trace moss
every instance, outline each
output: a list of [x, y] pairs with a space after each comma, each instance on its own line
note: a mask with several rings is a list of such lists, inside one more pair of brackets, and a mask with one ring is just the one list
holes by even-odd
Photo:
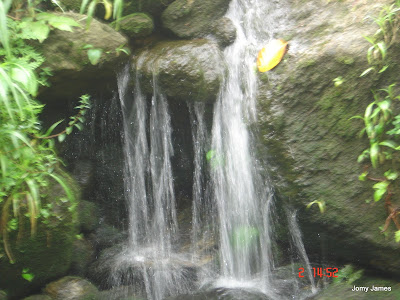
[[337, 62], [347, 65], [353, 65], [355, 61], [354, 58], [347, 56], [339, 56], [335, 58]]
[[[154, 24], [152, 18], [147, 15], [148, 14], [142, 13], [134, 13], [123, 17], [120, 21], [120, 26], [122, 31], [127, 35], [132, 38], [138, 38], [145, 37], [149, 35], [153, 32], [154, 28]], [[115, 27], [115, 21], [113, 24]]]

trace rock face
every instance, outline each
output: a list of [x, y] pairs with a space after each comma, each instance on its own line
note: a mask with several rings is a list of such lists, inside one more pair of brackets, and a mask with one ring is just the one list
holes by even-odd
[[[75, 28], [73, 32], [53, 30], [49, 36], [43, 43], [38, 45], [39, 50], [44, 54], [46, 61], [43, 67], [49, 67], [54, 74], [50, 79], [51, 87], [46, 89], [44, 93], [40, 95], [40, 98], [47, 98], [51, 99], [60, 98], [60, 94], [65, 98], [79, 96], [92, 90], [98, 90], [100, 86], [104, 86], [109, 82], [115, 80], [114, 69], [120, 63], [129, 57], [125, 54], [116, 50], [128, 43], [127, 39], [109, 26], [93, 19], [89, 28], [85, 30], [86, 22], [84, 16], [71, 12], [62, 15], [78, 20], [82, 26], [81, 28]], [[95, 48], [102, 49], [102, 55], [97, 65], [92, 65], [88, 59], [87, 50], [83, 50], [85, 45], [91, 45]], [[81, 78], [85, 78], [84, 82]]]
[[224, 15], [229, 5], [230, 0], [177, 0], [170, 4], [162, 14], [162, 21], [165, 28], [171, 31], [177, 36], [181, 38], [186, 38], [201, 37], [209, 33], [213, 25], [213, 23]]
[[[362, 36], [373, 35], [378, 26], [365, 19], [367, 13], [373, 13], [372, 7], [364, 3], [356, 4], [350, 1], [325, 3], [310, 0], [305, 4], [298, 4], [294, 1], [292, 9], [293, 15], [289, 17], [293, 22], [289, 29], [281, 32], [281, 36], [292, 36], [289, 51], [285, 59], [276, 69], [260, 76], [259, 103], [260, 132], [263, 145], [259, 149], [261, 155], [269, 161], [269, 168], [279, 195], [293, 206], [300, 209], [299, 216], [309, 254], [322, 252], [325, 260], [350, 262], [382, 270], [386, 273], [400, 273], [399, 245], [394, 242], [393, 233], [387, 239], [378, 228], [383, 225], [387, 216], [383, 203], [367, 204], [365, 199], [372, 199], [372, 182], [359, 182], [358, 177], [364, 167], [357, 162], [357, 156], [369, 146], [366, 138], [360, 139], [358, 135], [364, 124], [359, 120], [348, 120], [355, 115], [363, 115], [368, 104], [374, 100], [371, 90], [385, 87], [399, 79], [395, 72], [399, 59], [393, 59], [392, 69], [379, 76], [376, 74], [360, 78], [360, 74], [369, 67], [365, 56], [370, 45]], [[326, 212], [322, 215], [315, 206], [306, 212], [305, 205], [314, 200], [326, 201]], [[400, 52], [393, 47], [390, 54], [398, 57]], [[343, 81], [335, 87], [334, 79]]]
[[143, 13], [136, 13], [123, 17], [121, 21], [120, 20], [121, 31], [131, 38], [138, 38], [145, 37], [151, 34], [154, 29], [154, 24], [152, 19], [147, 15]]
[[152, 92], [152, 87], [153, 71], [157, 76], [159, 85], [164, 93], [170, 97], [184, 100], [199, 101], [204, 101], [215, 100], [224, 74], [224, 67], [222, 54], [216, 44], [205, 40], [196, 40], [192, 41], [185, 41], [163, 42], [159, 43], [154, 47], [140, 53], [136, 62], [138, 71], [143, 75], [143, 88], [150, 93]]

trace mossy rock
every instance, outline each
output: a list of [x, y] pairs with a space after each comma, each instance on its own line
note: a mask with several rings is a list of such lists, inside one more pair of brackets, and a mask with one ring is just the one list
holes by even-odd
[[120, 24], [121, 31], [131, 38], [140, 38], [148, 36], [152, 33], [154, 29], [154, 25], [153, 21], [151, 17], [144, 13], [135, 13], [126, 16], [121, 19]]
[[91, 283], [87, 280], [83, 278], [75, 276], [67, 276], [55, 281], [50, 283], [44, 288], [44, 292], [50, 296], [54, 299], [73, 300], [96, 300], [98, 293], [98, 289]]
[[[359, 120], [350, 120], [352, 116], [363, 115], [367, 105], [373, 101], [371, 90], [377, 90], [398, 81], [398, 75], [389, 70], [383, 74], [377, 74], [360, 78], [360, 74], [369, 67], [365, 54], [370, 46], [363, 36], [373, 34], [379, 28], [366, 20], [366, 13], [371, 11], [374, 4], [363, 3], [359, 9], [349, 14], [349, 2], [322, 3], [318, 1], [311, 1], [309, 6], [298, 5], [293, 16], [294, 24], [277, 33], [277, 35], [291, 35], [290, 48], [283, 61], [274, 69], [266, 73], [267, 81], [260, 79], [260, 86], [258, 94], [260, 135], [259, 155], [269, 163], [265, 166], [270, 172], [277, 192], [282, 200], [299, 209], [298, 218], [302, 227], [305, 244], [313, 259], [320, 259], [321, 246], [328, 260], [340, 262], [355, 262], [388, 273], [400, 274], [399, 244], [394, 241], [394, 226], [390, 226], [388, 238], [381, 233], [379, 227], [383, 225], [387, 216], [383, 203], [368, 204], [365, 200], [371, 199], [373, 194], [372, 183], [358, 181], [364, 165], [357, 163], [357, 158], [369, 145], [368, 139], [358, 137], [364, 123]], [[305, 205], [314, 200], [326, 201], [326, 212], [321, 214], [316, 205], [307, 210]], [[400, 49], [393, 47], [390, 55], [398, 55]], [[335, 79], [342, 77], [342, 85], [335, 86]], [[309, 13], [301, 18], [296, 16], [307, 9]], [[398, 71], [398, 65], [394, 63], [391, 68]]]
[[210, 32], [214, 24], [214, 22], [224, 15], [228, 8], [230, 0], [176, 0], [166, 8], [162, 15], [162, 19], [163, 27], [171, 31], [177, 36], [181, 38], [187, 38], [200, 37], [204, 36]]
[[[0, 258], [0, 288], [4, 289], [12, 299], [19, 298], [40, 287], [50, 280], [62, 276], [69, 270], [72, 257], [72, 250], [73, 242], [77, 233], [77, 217], [75, 208], [76, 203], [67, 200], [63, 188], [54, 181], [48, 191], [42, 191], [42, 194], [47, 194], [46, 198], [42, 199], [42, 208], [47, 207], [46, 204], [51, 204], [51, 208], [48, 208], [50, 215], [47, 219], [42, 218], [38, 219], [36, 234], [31, 235], [28, 217], [19, 220], [19, 231], [10, 233], [8, 244], [9, 244], [14, 262], [12, 265], [6, 256]], [[73, 187], [72, 190], [77, 200], [79, 199], [79, 194], [73, 179], [59, 169], [58, 173]], [[22, 277], [24, 268], [26, 273], [33, 275], [31, 282]]]
[[218, 45], [207, 40], [200, 39], [191, 41], [175, 41], [161, 42], [157, 44], [152, 48], [141, 52], [137, 57], [137, 69], [142, 75], [142, 87], [147, 93], [152, 93], [153, 73], [156, 74], [159, 86], [162, 92], [166, 95], [172, 98], [187, 101], [212, 101], [216, 99], [225, 71], [222, 54], [219, 49]]
[[[100, 85], [106, 87], [109, 82], [114, 82], [115, 78], [115, 70], [116, 66], [123, 62], [128, 60], [128, 55], [122, 52], [116, 51], [120, 48], [128, 44], [128, 39], [108, 25], [94, 19], [86, 30], [86, 16], [71, 12], [62, 15], [76, 20], [81, 26], [80, 28], [75, 27], [72, 32], [55, 29], [50, 32], [49, 36], [43, 43], [35, 45], [45, 58], [45, 63], [41, 66], [48, 68], [52, 71], [53, 75], [49, 80], [51, 85], [40, 93], [39, 97], [41, 101], [46, 103], [54, 101], [61, 98], [66, 99], [72, 98], [76, 99], [85, 93], [94, 93], [99, 90]], [[102, 53], [98, 62], [96, 65], [92, 65], [88, 56], [89, 49], [101, 49]]]

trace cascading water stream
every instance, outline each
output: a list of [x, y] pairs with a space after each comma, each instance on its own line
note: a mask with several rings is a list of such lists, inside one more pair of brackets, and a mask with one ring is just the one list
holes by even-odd
[[251, 135], [247, 126], [256, 120], [256, 76], [254, 68], [254, 61], [261, 44], [272, 38], [270, 20], [261, 14], [271, 8], [269, 1], [232, 0], [227, 16], [235, 23], [237, 30], [237, 38], [233, 45], [227, 48], [224, 53], [228, 69], [228, 74], [215, 107], [212, 134], [212, 149], [215, 153], [215, 158], [220, 163], [214, 163], [211, 173], [213, 188], [213, 196], [217, 206], [220, 238], [220, 284], [225, 285], [232, 281], [235, 286], [248, 285], [250, 281], [260, 281], [253, 284], [265, 292], [272, 290], [270, 279], [272, 261], [271, 242], [271, 228], [269, 222], [269, 212], [272, 205], [272, 189], [266, 182], [262, 180], [257, 169]]
[[[143, 282], [144, 287], [139, 288], [145, 291], [147, 299], [154, 300], [162, 299], [166, 296], [187, 291], [184, 266], [178, 263], [183, 259], [173, 252], [172, 246], [177, 237], [178, 229], [172, 171], [171, 160], [173, 153], [171, 138], [172, 130], [166, 97], [158, 90], [157, 77], [153, 76], [153, 94], [150, 104], [150, 112], [148, 112], [146, 97], [142, 94], [139, 82], [139, 75], [138, 71], [135, 79], [135, 88], [133, 100], [129, 93], [129, 65], [119, 74], [118, 85], [124, 121], [125, 159], [126, 164], [125, 173], [125, 187], [129, 210], [129, 241], [127, 246], [114, 261], [115, 281], [121, 281], [122, 276], [128, 277], [132, 281], [138, 280]], [[140, 57], [136, 64], [142, 63]]]
[[[299, 289], [295, 277], [288, 280], [275, 280], [274, 273], [272, 216], [274, 212], [273, 189], [267, 179], [262, 177], [255, 153], [254, 139], [248, 126], [256, 122], [256, 104], [257, 82], [255, 67], [255, 58], [259, 49], [273, 37], [272, 25], [277, 24], [282, 12], [278, 1], [246, 0], [232, 0], [227, 15], [237, 27], [237, 40], [225, 49], [224, 56], [228, 70], [215, 105], [211, 132], [207, 131], [204, 103], [188, 103], [192, 128], [193, 153], [192, 228], [190, 251], [183, 254], [178, 250], [180, 246], [171, 160], [173, 153], [171, 119], [166, 98], [159, 89], [155, 74], [152, 81], [153, 91], [151, 99], [142, 94], [140, 83], [140, 72], [136, 71], [133, 98], [129, 86], [129, 66], [118, 77], [119, 94], [123, 113], [125, 163], [125, 187], [129, 210], [129, 243], [113, 261], [115, 285], [137, 282], [143, 283], [138, 288], [151, 300], [161, 300], [168, 296], [186, 293], [193, 291], [195, 277], [198, 285], [206, 287], [249, 290], [261, 293], [269, 299], [303, 298], [294, 292], [281, 291]], [[302, 262], [309, 265], [294, 216], [289, 222], [295, 248], [299, 251]], [[140, 70], [146, 56], [145, 50], [136, 60], [136, 70]], [[196, 269], [196, 276], [187, 274]], [[214, 243], [218, 243], [216, 256]], [[309, 278], [314, 289], [313, 280]]]

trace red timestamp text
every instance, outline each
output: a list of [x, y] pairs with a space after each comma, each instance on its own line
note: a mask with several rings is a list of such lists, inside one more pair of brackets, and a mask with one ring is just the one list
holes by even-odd
[[[314, 268], [313, 266], [312, 271], [313, 271], [312, 273], [314, 277], [328, 277], [337, 278], [338, 276], [334, 275], [338, 272], [338, 268]], [[305, 270], [304, 268], [299, 268], [299, 274], [298, 272], [299, 278], [303, 278], [304, 277], [303, 272], [304, 274]]]

